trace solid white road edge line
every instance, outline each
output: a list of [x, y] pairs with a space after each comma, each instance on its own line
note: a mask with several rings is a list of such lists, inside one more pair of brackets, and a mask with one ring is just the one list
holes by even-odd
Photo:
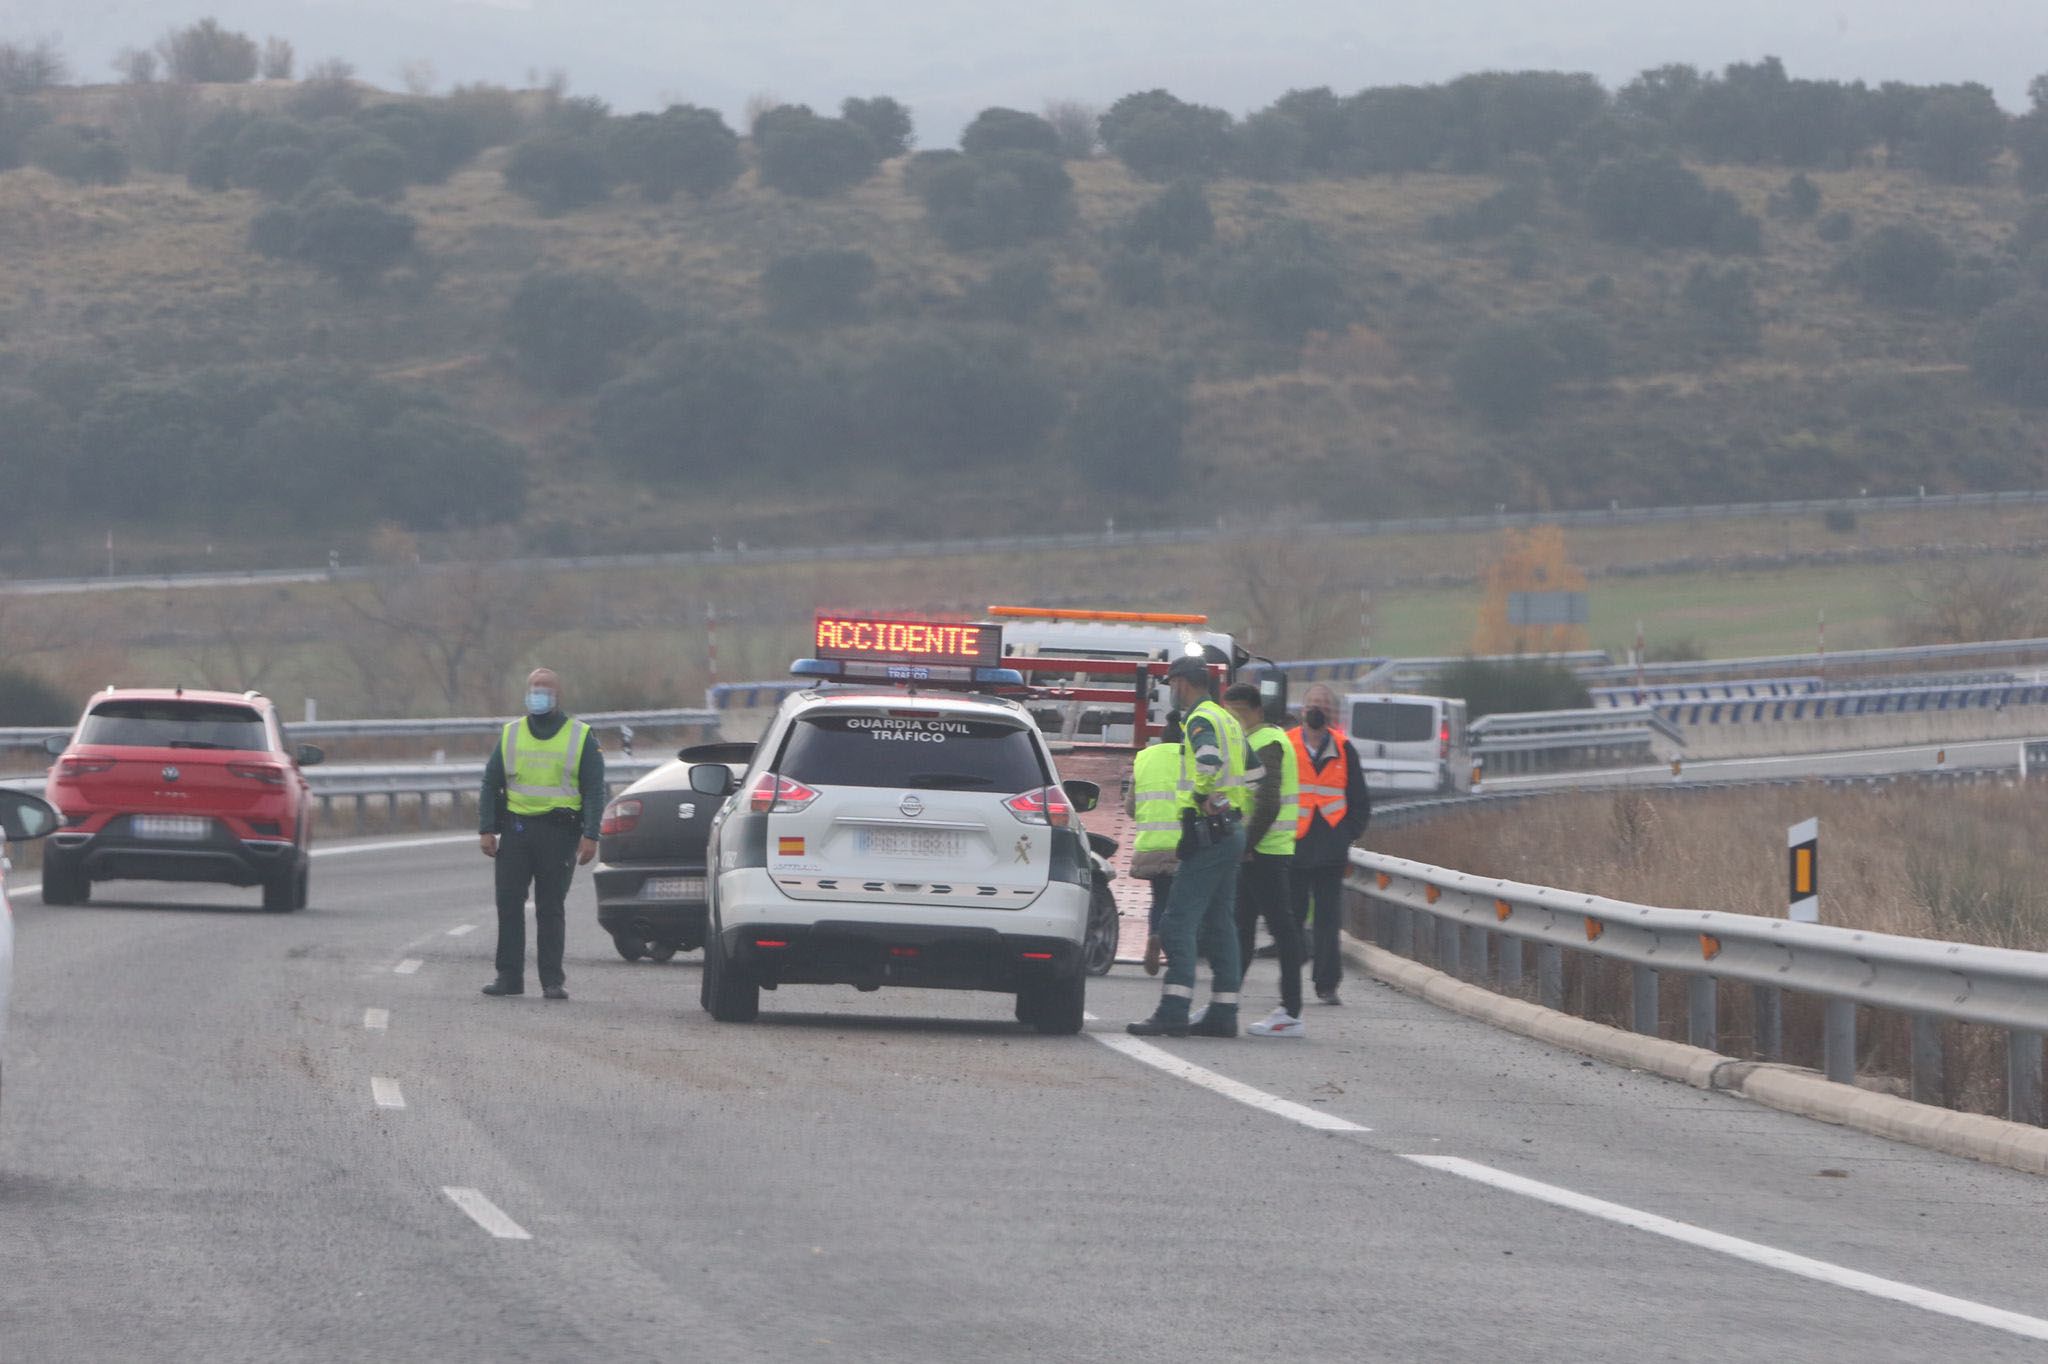
[[1161, 1048], [1136, 1038], [1095, 1033], [1089, 1035], [1110, 1049], [1183, 1080], [1259, 1110], [1316, 1130], [1338, 1132], [1369, 1132], [1370, 1128], [1298, 1103], [1280, 1098], [1188, 1062]]
[[1419, 1165], [1584, 1214], [1790, 1274], [2028, 1338], [2048, 1342], [2048, 1321], [1861, 1272], [1574, 1192], [1457, 1157], [1410, 1154], [1402, 1157]]
[[462, 936], [474, 931], [478, 927], [474, 924], [461, 924], [446, 931], [446, 936], [455, 937]]
[[463, 1212], [491, 1235], [500, 1239], [531, 1240], [531, 1235], [475, 1188], [444, 1186], [440, 1191]]
[[417, 958], [406, 958], [395, 964], [394, 972], [403, 975], [409, 975], [418, 972], [423, 964], [422, 960]]
[[387, 1030], [390, 1018], [390, 1010], [381, 1008], [371, 1007], [365, 1009], [363, 1020], [363, 1027], [367, 1030], [374, 1030], [378, 1031]]
[[406, 1105], [400, 1087], [396, 1081], [385, 1077], [372, 1076], [371, 1083], [373, 1099], [378, 1107], [389, 1109], [404, 1109]]

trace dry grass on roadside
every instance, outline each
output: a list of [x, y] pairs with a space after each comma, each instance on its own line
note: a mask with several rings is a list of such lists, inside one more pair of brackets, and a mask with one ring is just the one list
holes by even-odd
[[[1368, 838], [1375, 850], [1479, 874], [1588, 892], [1640, 903], [1782, 917], [1785, 912], [1785, 829], [1806, 817], [1821, 820], [1822, 922], [1854, 929], [2030, 950], [2048, 950], [2048, 887], [2037, 832], [2048, 815], [2048, 786], [1962, 786], [1901, 783], [1862, 791], [1814, 787], [1698, 793], [1644, 793], [1548, 798], [1445, 818]], [[1945, 1084], [1950, 1105], [1975, 1111], [2003, 1112], [2002, 1038], [1987, 1028], [1949, 1026]], [[1908, 1025], [1902, 1016], [1866, 1012], [1859, 1022], [1859, 1071], [1879, 1087], [1900, 1090], [1908, 1073]], [[1629, 1001], [1627, 971], [1608, 963], [1568, 959], [1568, 1009], [1625, 1026]], [[1820, 1056], [1820, 1002], [1787, 995], [1784, 1013], [1787, 1060], [1817, 1067]], [[1748, 1055], [1754, 1040], [1748, 989], [1722, 986], [1722, 1050]], [[1684, 1036], [1684, 990], [1669, 977], [1661, 997], [1663, 1036]]]

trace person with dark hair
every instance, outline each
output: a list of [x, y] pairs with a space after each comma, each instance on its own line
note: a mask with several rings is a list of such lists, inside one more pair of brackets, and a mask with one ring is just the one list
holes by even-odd
[[[1216, 699], [1216, 683], [1203, 657], [1182, 657], [1167, 672], [1174, 701], [1186, 717], [1180, 752], [1185, 775], [1176, 794], [1180, 825], [1179, 864], [1159, 927], [1167, 965], [1161, 999], [1152, 1017], [1127, 1025], [1127, 1031], [1137, 1036], [1238, 1036], [1238, 991], [1241, 973], [1235, 918], [1237, 872], [1245, 847], [1244, 815], [1250, 804], [1246, 778], [1249, 763], [1240, 724]], [[1190, 1020], [1198, 956], [1208, 957], [1212, 972], [1212, 1001], [1199, 1020]]]
[[1289, 878], [1298, 821], [1299, 772], [1295, 752], [1285, 732], [1265, 719], [1265, 701], [1256, 685], [1238, 682], [1225, 690], [1222, 702], [1243, 727], [1251, 759], [1252, 801], [1246, 829], [1247, 850], [1240, 871], [1236, 911], [1241, 962], [1251, 961], [1258, 920], [1263, 916], [1279, 951], [1281, 1007], [1246, 1030], [1253, 1036], [1296, 1038], [1304, 1036], [1301, 981], [1302, 937], [1290, 900]]
[[1312, 684], [1303, 694], [1302, 724], [1288, 733], [1297, 758], [1301, 790], [1291, 890], [1296, 921], [1312, 926], [1314, 990], [1321, 1004], [1338, 1006], [1343, 970], [1341, 943], [1343, 880], [1352, 843], [1363, 833], [1370, 815], [1370, 800], [1357, 754], [1345, 731], [1335, 723], [1339, 715], [1335, 694], [1323, 683]]

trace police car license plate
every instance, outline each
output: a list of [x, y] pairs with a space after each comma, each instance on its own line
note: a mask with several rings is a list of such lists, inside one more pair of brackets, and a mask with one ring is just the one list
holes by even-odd
[[955, 831], [907, 829], [869, 829], [858, 831], [857, 847], [863, 855], [917, 859], [946, 859], [959, 857], [962, 851], [961, 836]]
[[182, 816], [134, 816], [131, 822], [132, 832], [139, 838], [172, 841], [197, 841], [205, 839], [211, 831], [211, 820], [202, 817]]
[[639, 893], [640, 898], [655, 900], [701, 900], [705, 898], [705, 880], [701, 877], [651, 877], [644, 881]]

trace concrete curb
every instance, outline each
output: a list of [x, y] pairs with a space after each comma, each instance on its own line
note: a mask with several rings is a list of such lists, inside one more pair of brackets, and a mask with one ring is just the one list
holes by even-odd
[[2048, 1174], [2048, 1130], [1984, 1115], [1956, 1112], [1828, 1081], [1816, 1073], [1794, 1067], [1741, 1061], [1686, 1044], [1648, 1037], [1582, 1019], [1486, 989], [1345, 935], [1344, 955], [1373, 977], [1453, 1012], [1610, 1063], [1655, 1074], [1699, 1088], [1724, 1090], [1787, 1113], [1851, 1128], [1880, 1137], [2033, 1174]]

